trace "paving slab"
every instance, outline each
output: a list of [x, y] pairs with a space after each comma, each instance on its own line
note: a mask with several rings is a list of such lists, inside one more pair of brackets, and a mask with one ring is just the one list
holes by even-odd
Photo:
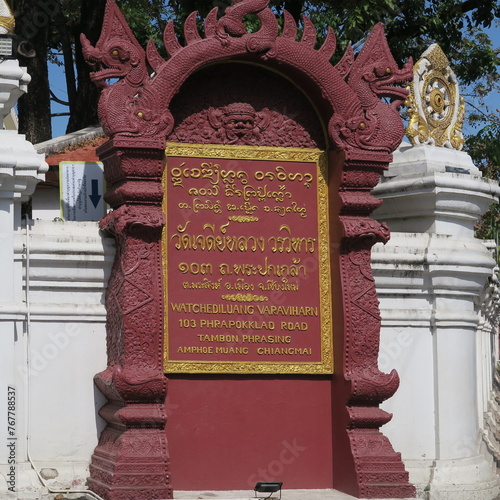
[[[261, 494], [257, 497], [254, 496], [253, 491], [244, 490], [238, 491], [180, 491], [176, 490], [174, 493], [174, 500], [275, 500], [280, 500], [280, 496], [275, 494], [268, 496]], [[357, 498], [346, 494], [336, 490], [290, 490], [282, 489], [281, 500], [358, 500]], [[58, 495], [54, 494], [43, 495], [41, 500], [96, 500], [96, 496], [89, 494], [76, 494]], [[422, 500], [423, 496], [412, 500]], [[378, 500], [400, 500], [402, 499], [386, 499]]]
[[[219, 499], [226, 500], [254, 500], [258, 499], [265, 500], [279, 500], [280, 496], [275, 494], [270, 497], [260, 493], [258, 497], [254, 496], [253, 491], [244, 491], [174, 491], [174, 499], [179, 500], [215, 500]], [[357, 500], [357, 498], [346, 494], [336, 490], [314, 490], [310, 489], [304, 490], [292, 490], [282, 489], [281, 496], [281, 500]], [[386, 499], [383, 500], [402, 500], [400, 499]]]

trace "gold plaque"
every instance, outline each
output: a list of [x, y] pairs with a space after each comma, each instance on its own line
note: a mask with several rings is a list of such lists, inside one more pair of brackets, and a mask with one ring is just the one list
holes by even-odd
[[324, 151], [309, 149], [176, 144], [167, 145], [164, 181], [164, 207], [166, 222], [163, 240], [163, 258], [165, 293], [165, 335], [164, 368], [166, 373], [329, 374], [333, 372], [330, 248], [328, 214], [327, 159]]

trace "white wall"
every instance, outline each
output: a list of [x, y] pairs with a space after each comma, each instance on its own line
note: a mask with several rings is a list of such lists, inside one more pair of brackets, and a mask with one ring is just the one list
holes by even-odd
[[[28, 498], [41, 488], [40, 480], [29, 471], [33, 466], [39, 471], [55, 468], [57, 477], [47, 482], [55, 487], [83, 488], [88, 474], [88, 463], [103, 426], [97, 411], [105, 401], [93, 384], [93, 376], [106, 367], [105, 317], [104, 292], [114, 256], [113, 240], [100, 234], [97, 223], [36, 221], [32, 226], [21, 228], [15, 235], [15, 261], [22, 263], [23, 273], [17, 268], [16, 281], [27, 286], [22, 274], [29, 268], [28, 295], [25, 288], [11, 315], [15, 313], [17, 321], [0, 323], [11, 331], [2, 331], [1, 365], [3, 381], [15, 386], [17, 394], [18, 475], [17, 482], [22, 491], [19, 498]], [[2, 455], [0, 471], [5, 476], [7, 459]], [[5, 483], [0, 482], [0, 498], [5, 490]], [[4, 319], [7, 311], [3, 307], [2, 312]]]

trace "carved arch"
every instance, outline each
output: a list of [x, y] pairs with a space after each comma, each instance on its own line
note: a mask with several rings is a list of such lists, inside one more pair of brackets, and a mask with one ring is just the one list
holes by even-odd
[[[336, 67], [329, 62], [336, 49], [336, 37], [331, 28], [322, 48], [315, 50], [316, 33], [311, 21], [305, 17], [303, 37], [296, 41], [297, 27], [292, 17], [286, 13], [284, 28], [280, 34], [275, 16], [267, 6], [267, 2], [244, 1], [226, 9], [225, 15], [217, 21], [217, 8], [210, 13], [205, 22], [205, 39], [197, 31], [195, 13], [186, 20], [185, 31], [186, 45], [182, 46], [175, 36], [173, 20], [165, 29], [164, 42], [170, 57], [167, 61], [162, 59], [153, 43], [149, 43], [146, 52], [140, 47], [114, 2], [110, 0], [107, 7], [102, 36], [94, 48], [82, 34], [82, 45], [87, 61], [100, 65], [100, 69], [92, 74], [92, 78], [97, 84], [105, 86], [107, 78], [120, 78], [119, 82], [103, 90], [100, 108], [100, 118], [106, 132], [111, 137], [118, 135], [150, 137], [169, 135], [174, 124], [169, 109], [171, 101], [189, 76], [203, 67], [216, 63], [239, 60], [253, 62], [276, 70], [301, 85], [315, 103], [328, 127], [329, 137], [337, 149], [358, 149], [390, 153], [398, 144], [403, 132], [401, 121], [396, 109], [406, 98], [407, 91], [398, 87], [411, 77], [411, 60], [401, 71], [392, 57], [381, 25], [375, 26], [359, 56], [355, 59], [350, 48]], [[235, 28], [248, 13], [258, 15], [262, 25], [258, 32], [251, 34]], [[390, 106], [381, 101], [381, 97], [390, 97], [394, 101]], [[119, 103], [123, 106], [118, 110], [113, 107]]]
[[[297, 41], [298, 26], [287, 12], [282, 31], [266, 0], [236, 0], [220, 19], [216, 8], [208, 15], [204, 25], [204, 37], [197, 29], [196, 12], [189, 16], [184, 27], [185, 46], [176, 37], [173, 22], [168, 23], [163, 40], [170, 58], [164, 61], [151, 41], [145, 51], [138, 43], [113, 1], [108, 0], [102, 34], [95, 47], [82, 35], [83, 55], [98, 68], [91, 76], [103, 89], [99, 106], [100, 121], [111, 140], [99, 150], [109, 188], [105, 198], [114, 210], [101, 223], [101, 227], [116, 236], [117, 256], [107, 295], [108, 323], [108, 367], [94, 379], [110, 402], [100, 411], [108, 424], [93, 455], [89, 483], [93, 490], [108, 500], [171, 498], [168, 452], [164, 429], [166, 418], [164, 403], [167, 385], [162, 368], [163, 356], [161, 232], [164, 223], [162, 181], [165, 145], [175, 126], [170, 102], [192, 74], [210, 65], [232, 62], [252, 63], [284, 75], [310, 97], [326, 126], [330, 143], [331, 199], [339, 200], [331, 210], [336, 216], [330, 232], [340, 234], [341, 248], [332, 278], [341, 282], [343, 323], [335, 334], [334, 404], [343, 424], [335, 432], [336, 488], [364, 498], [393, 497], [407, 498], [415, 495], [401, 460], [379, 428], [392, 417], [377, 406], [395, 392], [399, 383], [397, 373], [383, 374], [378, 369], [380, 318], [369, 254], [375, 241], [388, 241], [388, 229], [368, 217], [380, 202], [369, 194], [405, 133], [396, 107], [404, 101], [407, 92], [399, 86], [412, 78], [411, 60], [401, 70], [392, 57], [380, 24], [375, 27], [357, 58], [349, 48], [336, 67], [329, 62], [336, 49], [335, 33], [330, 29], [322, 48], [316, 49], [316, 31], [310, 20], [304, 17], [302, 37]], [[249, 14], [257, 15], [262, 25], [257, 33], [247, 33], [242, 19]], [[112, 86], [105, 83], [109, 78], [119, 79]]]

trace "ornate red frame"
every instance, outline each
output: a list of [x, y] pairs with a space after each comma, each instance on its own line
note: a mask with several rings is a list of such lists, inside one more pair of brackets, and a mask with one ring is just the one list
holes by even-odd
[[[394, 394], [399, 384], [398, 373], [383, 374], [378, 368], [380, 317], [370, 262], [371, 247], [390, 238], [388, 228], [368, 217], [381, 203], [370, 194], [405, 132], [396, 107], [406, 98], [406, 90], [397, 86], [412, 78], [411, 60], [401, 70], [392, 57], [380, 24], [375, 27], [357, 58], [350, 47], [337, 65], [329, 63], [337, 44], [331, 28], [322, 47], [315, 50], [316, 32], [311, 20], [304, 18], [300, 41], [296, 23], [286, 11], [283, 30], [265, 0], [235, 0], [220, 19], [216, 8], [205, 18], [204, 37], [198, 33], [196, 13], [188, 17], [184, 27], [185, 46], [177, 40], [172, 21], [164, 32], [164, 43], [170, 58], [164, 61], [151, 41], [144, 52], [113, 1], [108, 0], [102, 33], [95, 47], [82, 35], [82, 43], [87, 61], [99, 66], [92, 79], [104, 87], [99, 106], [100, 120], [110, 140], [97, 151], [104, 163], [108, 192], [105, 199], [114, 210], [101, 222], [101, 227], [115, 236], [118, 248], [106, 298], [108, 368], [94, 377], [97, 385], [109, 401], [99, 413], [108, 422], [92, 458], [89, 487], [108, 500], [134, 500], [172, 497], [169, 474], [169, 458], [165, 434], [167, 380], [162, 372], [163, 354], [161, 234], [164, 223], [162, 181], [166, 140], [175, 126], [169, 104], [190, 75], [209, 64], [234, 61], [254, 63], [287, 76], [307, 94], [327, 128], [330, 144], [331, 200], [338, 200], [333, 210], [331, 234], [340, 234], [340, 258], [332, 264], [334, 279], [342, 285], [343, 325], [335, 326], [335, 372], [333, 385], [336, 416], [344, 423], [334, 431], [335, 488], [363, 498], [406, 498], [416, 496], [400, 457], [379, 429], [392, 416], [379, 408], [379, 404]], [[261, 27], [256, 33], [247, 33], [242, 19], [250, 13], [258, 17]], [[108, 78], [120, 79], [112, 85], [105, 84]], [[392, 99], [392, 104], [385, 103], [383, 97]]]

